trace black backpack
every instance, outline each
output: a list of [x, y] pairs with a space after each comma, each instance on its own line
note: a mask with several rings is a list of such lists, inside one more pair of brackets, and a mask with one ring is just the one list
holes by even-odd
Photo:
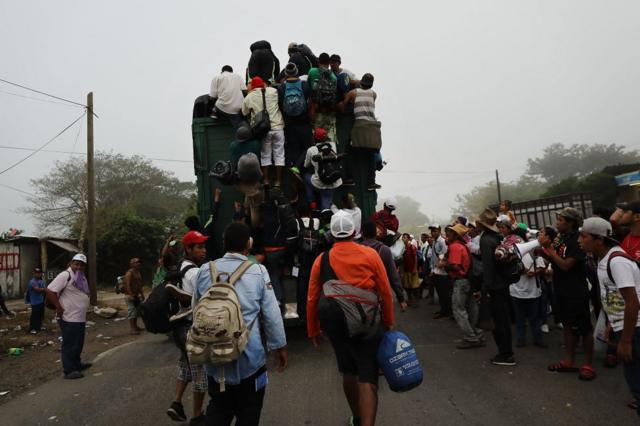
[[333, 185], [337, 180], [342, 178], [343, 172], [343, 166], [341, 161], [328, 142], [324, 142], [317, 145], [319, 153], [317, 157], [318, 167], [318, 176], [321, 182], [327, 185]]
[[520, 259], [513, 259], [515, 260], [504, 262], [497, 261], [497, 269], [498, 273], [505, 283], [512, 284], [517, 283], [520, 279], [525, 269], [524, 265]]
[[299, 227], [294, 210], [290, 203], [281, 191], [275, 189], [270, 191], [264, 204], [263, 216], [264, 230], [264, 245], [273, 247], [284, 246], [288, 248], [293, 248], [297, 247]]
[[300, 220], [299, 222], [300, 228], [298, 241], [299, 243], [299, 249], [303, 252], [309, 254], [314, 254], [318, 253], [319, 249], [320, 241], [320, 234], [319, 230], [315, 226], [315, 222], [313, 218], [309, 218], [309, 226], [305, 226], [304, 221]]
[[316, 81], [312, 92], [314, 101], [320, 106], [331, 107], [336, 104], [337, 94], [337, 81], [331, 69], [319, 69], [320, 74], [318, 80]]
[[186, 266], [180, 271], [169, 273], [163, 282], [155, 287], [146, 299], [139, 307], [139, 311], [147, 331], [157, 334], [171, 332], [176, 324], [170, 322], [169, 318], [180, 310], [180, 303], [166, 290], [166, 284], [172, 283], [182, 289], [182, 279], [187, 271], [197, 267], [194, 263]]

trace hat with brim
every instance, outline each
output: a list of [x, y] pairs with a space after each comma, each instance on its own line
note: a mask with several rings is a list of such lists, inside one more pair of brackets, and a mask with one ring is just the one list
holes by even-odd
[[580, 227], [580, 232], [595, 235], [601, 237], [606, 240], [616, 245], [620, 245], [619, 241], [613, 238], [613, 232], [611, 224], [606, 220], [602, 218], [598, 217], [590, 217], [585, 220], [581, 228]]
[[463, 238], [465, 234], [466, 235], [469, 230], [468, 228], [461, 224], [458, 223], [452, 226], [448, 226], [446, 229], [451, 231], [455, 233], [461, 238]]
[[476, 226], [479, 224], [485, 228], [495, 232], [499, 232], [499, 231], [496, 225], [497, 217], [496, 213], [492, 209], [486, 208], [480, 215], [476, 222]]
[[583, 223], [582, 215], [579, 212], [579, 211], [572, 207], [566, 207], [561, 210], [555, 212], [556, 216], [558, 216], [574, 221], [580, 227]]

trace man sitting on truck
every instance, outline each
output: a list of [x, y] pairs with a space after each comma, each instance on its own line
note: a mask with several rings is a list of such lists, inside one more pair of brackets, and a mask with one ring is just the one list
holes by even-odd
[[234, 128], [238, 128], [244, 123], [244, 119], [241, 114], [244, 97], [243, 92], [247, 90], [245, 83], [239, 75], [234, 74], [231, 66], [226, 65], [222, 67], [222, 73], [215, 76], [211, 83], [210, 96], [215, 99], [215, 106], [212, 116], [219, 118], [224, 118], [228, 119]]
[[265, 83], [263, 79], [259, 77], [254, 77], [251, 81], [248, 94], [243, 103], [242, 108], [242, 113], [249, 118], [252, 127], [255, 125], [256, 115], [263, 110], [263, 102], [262, 93], [264, 90], [266, 108], [270, 121], [270, 130], [262, 140], [261, 159], [261, 165], [263, 169], [264, 183], [267, 187], [270, 183], [270, 170], [275, 165], [276, 173], [275, 186], [280, 188], [282, 180], [282, 170], [285, 165], [285, 157], [284, 146], [285, 142], [284, 129], [284, 121], [279, 108], [278, 97], [278, 93], [276, 89], [272, 87], [265, 87]]

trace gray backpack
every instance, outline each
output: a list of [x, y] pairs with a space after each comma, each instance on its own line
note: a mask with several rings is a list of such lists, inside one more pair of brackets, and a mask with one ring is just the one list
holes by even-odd
[[321, 278], [323, 282], [322, 293], [318, 309], [326, 309], [329, 315], [334, 315], [338, 312], [343, 316], [347, 335], [352, 338], [370, 339], [380, 335], [381, 328], [380, 302], [377, 293], [357, 287], [338, 279], [330, 264], [329, 250], [322, 255], [321, 264]]
[[[237, 293], [234, 287], [235, 283], [254, 262], [246, 260], [232, 274], [224, 273], [217, 273], [214, 262], [209, 262], [212, 285], [200, 299], [193, 311], [193, 322], [187, 334], [186, 347], [189, 360], [192, 364], [209, 364], [220, 366], [233, 362], [240, 357], [247, 345], [254, 322], [249, 326], [245, 323]], [[224, 368], [221, 368], [220, 387], [224, 392]]]

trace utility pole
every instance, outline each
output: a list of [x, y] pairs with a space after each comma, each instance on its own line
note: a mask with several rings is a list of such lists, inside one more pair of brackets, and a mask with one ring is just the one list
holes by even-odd
[[500, 204], [502, 200], [501, 195], [501, 190], [499, 176], [498, 169], [495, 170], [496, 177], [497, 191], [498, 197], [498, 201]]
[[88, 257], [88, 280], [90, 288], [90, 302], [92, 306], [97, 306], [97, 280], [96, 239], [95, 208], [95, 179], [94, 156], [93, 119], [93, 92], [87, 94], [87, 221]]

